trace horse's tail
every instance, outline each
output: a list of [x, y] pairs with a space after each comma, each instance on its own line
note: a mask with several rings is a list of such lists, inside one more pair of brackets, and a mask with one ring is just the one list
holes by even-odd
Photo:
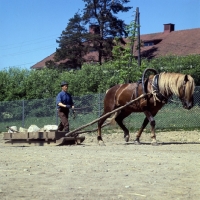
[[[119, 84], [117, 85], [116, 85], [107, 90], [106, 91], [106, 95], [104, 99], [104, 114], [110, 112], [115, 109], [116, 103], [116, 93], [120, 87], [121, 85]], [[110, 125], [114, 125], [116, 124], [115, 119], [119, 113], [119, 111], [111, 115], [112, 116], [106, 119], [106, 122], [112, 124]]]

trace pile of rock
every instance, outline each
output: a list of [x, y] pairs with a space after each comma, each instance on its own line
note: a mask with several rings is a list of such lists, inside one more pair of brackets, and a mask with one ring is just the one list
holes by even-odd
[[27, 132], [29, 133], [34, 132], [38, 132], [42, 131], [40, 132], [49, 131], [55, 131], [59, 128], [58, 127], [57, 125], [46, 125], [42, 128], [39, 128], [39, 127], [35, 125], [31, 125], [28, 129], [26, 129], [22, 127], [20, 127], [18, 131], [17, 126], [12, 126], [8, 128], [8, 133], [20, 132], [24, 132], [22, 133]]

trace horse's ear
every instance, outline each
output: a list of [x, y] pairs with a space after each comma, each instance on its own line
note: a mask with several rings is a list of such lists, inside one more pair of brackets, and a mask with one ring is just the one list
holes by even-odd
[[189, 82], [188, 76], [189, 75], [185, 75], [184, 80], [185, 84], [188, 80]]

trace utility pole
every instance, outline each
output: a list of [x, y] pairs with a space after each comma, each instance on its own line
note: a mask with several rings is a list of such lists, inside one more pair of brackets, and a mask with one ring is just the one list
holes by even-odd
[[141, 59], [140, 44], [140, 16], [139, 9], [137, 6], [136, 10], [137, 22], [137, 34], [138, 48], [138, 66], [141, 66]]
[[129, 66], [130, 68], [132, 64], [133, 55], [133, 51], [135, 39], [135, 34], [137, 25], [136, 24], [137, 19], [137, 15], [136, 13], [134, 23], [134, 27], [133, 34], [131, 40], [131, 45], [130, 54], [131, 56]]
[[130, 66], [132, 64], [133, 52], [134, 44], [135, 40], [135, 36], [137, 25], [136, 21], [137, 23], [137, 14], [136, 12], [134, 23], [134, 28], [131, 42], [131, 53], [130, 51], [131, 55], [131, 59]]
[[[136, 30], [137, 28], [137, 35], [138, 51], [138, 67], [142, 66], [141, 65], [141, 61], [140, 48], [140, 16], [139, 9], [137, 6], [136, 10], [134, 24], [133, 34], [131, 38], [131, 44], [130, 53], [131, 57], [130, 55], [130, 60], [128, 66], [130, 67], [132, 66], [133, 54], [133, 50], [134, 46], [136, 39], [135, 41]], [[129, 76], [127, 81], [129, 84], [130, 79], [129, 81]]]
[[137, 28], [137, 35], [138, 51], [138, 66], [141, 66], [141, 54], [140, 47], [141, 49], [140, 42], [140, 16], [139, 9], [137, 6], [136, 11], [134, 23], [134, 28], [131, 44], [131, 50], [130, 55], [131, 53], [131, 57], [129, 65], [130, 67], [132, 63], [133, 53], [133, 49], [135, 40], [135, 36], [136, 30]]
[[[130, 60], [128, 66], [129, 68], [132, 67], [133, 54], [135, 39], [135, 37], [137, 25], [137, 12], [135, 15], [135, 18], [133, 22], [134, 24], [133, 25], [134, 27], [133, 32], [133, 36], [132, 34], [131, 39], [130, 54]], [[127, 83], [131, 82], [130, 81], [128, 76], [128, 78]]]

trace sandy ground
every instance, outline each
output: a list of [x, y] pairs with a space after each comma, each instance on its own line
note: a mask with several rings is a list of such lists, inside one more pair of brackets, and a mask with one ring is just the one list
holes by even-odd
[[21, 147], [5, 146], [1, 137], [0, 142], [0, 200], [30, 200], [35, 199], [48, 200], [53, 199], [68, 200], [75, 199], [73, 200], [83, 199], [87, 200], [106, 199], [110, 200], [115, 199], [135, 199], [160, 200], [179, 199], [200, 200], [200, 132], [196, 131], [180, 131], [178, 132], [169, 132], [157, 133], [157, 138], [160, 143], [160, 146], [150, 146], [150, 134], [143, 134], [141, 139], [142, 145], [134, 145], [132, 140], [126, 144], [123, 140], [123, 135], [119, 133], [114, 133], [103, 137], [107, 146], [98, 146], [96, 143], [96, 135], [85, 135], [86, 139], [81, 145], [63, 146], [49, 146], [41, 147], [37, 146], [29, 147]]

